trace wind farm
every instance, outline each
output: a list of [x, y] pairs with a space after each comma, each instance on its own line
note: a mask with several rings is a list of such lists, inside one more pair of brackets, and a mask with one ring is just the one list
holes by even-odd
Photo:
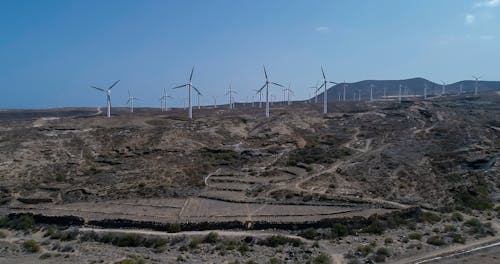
[[289, 264], [427, 263], [436, 264], [479, 262], [483, 264], [497, 264], [500, 253], [500, 83], [495, 67], [498, 40], [486, 25], [497, 20], [492, 14], [500, 1], [475, 0], [471, 3], [417, 1], [389, 7], [377, 1], [346, 2], [332, 1], [221, 1], [217, 4], [200, 1], [119, 2], [111, 0], [100, 3], [56, 0], [42, 4], [29, 2], [7, 4], [0, 10], [5, 39], [0, 46], [2, 59], [0, 87], [5, 87], [0, 106], [0, 263], [100, 263], [123, 264], [166, 263]]

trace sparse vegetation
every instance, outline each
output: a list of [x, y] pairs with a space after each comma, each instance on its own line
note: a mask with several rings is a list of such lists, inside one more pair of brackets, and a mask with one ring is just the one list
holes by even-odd
[[10, 229], [28, 231], [34, 228], [35, 222], [33, 216], [28, 214], [23, 214], [19, 215], [11, 215], [4, 217], [0, 219], [0, 228], [6, 228]]
[[279, 258], [273, 257], [269, 259], [269, 264], [277, 264], [282, 263], [277, 259]]
[[331, 257], [325, 254], [321, 254], [313, 258], [312, 263], [315, 264], [327, 264], [331, 263]]
[[417, 217], [417, 221], [423, 223], [428, 223], [433, 224], [438, 222], [441, 221], [441, 217], [438, 214], [430, 212], [422, 211], [420, 215]]
[[362, 255], [361, 256], [365, 257], [369, 254], [373, 252], [374, 246], [370, 244], [367, 245], [361, 245], [357, 247], [356, 252], [357, 252]]
[[276, 247], [288, 244], [297, 247], [303, 244], [303, 242], [298, 239], [294, 238], [289, 238], [284, 236], [278, 235], [274, 235], [263, 240], [259, 241], [259, 244], [271, 247]]
[[408, 238], [414, 240], [421, 240], [423, 235], [421, 233], [415, 232], [410, 233], [408, 234]]
[[310, 229], [307, 229], [299, 234], [301, 236], [307, 239], [311, 239], [309, 240], [315, 239], [318, 235], [317, 231], [313, 228], [308, 228]]
[[217, 149], [205, 148], [203, 149], [202, 150], [201, 155], [208, 160], [209, 160], [218, 165], [235, 165], [242, 159], [241, 154], [237, 152], [232, 150], [222, 149]]
[[[455, 197], [457, 204], [457, 209], [464, 208], [468, 208], [478, 210], [486, 210], [493, 209], [494, 204], [487, 186], [483, 184], [479, 184], [472, 187], [463, 187], [456, 192]], [[478, 180], [482, 177], [474, 175]]]
[[443, 246], [447, 244], [441, 236], [432, 236], [428, 238], [426, 242], [431, 245], [438, 246]]
[[203, 243], [215, 244], [216, 243], [220, 240], [218, 233], [215, 232], [211, 232], [204, 238]]
[[113, 263], [116, 264], [144, 264], [147, 262], [144, 259], [137, 257], [132, 259], [130, 258], [126, 259]]
[[479, 237], [490, 235], [492, 236], [496, 234], [495, 230], [491, 227], [491, 223], [482, 223], [476, 218], [471, 218], [463, 223], [463, 226], [467, 228], [470, 234], [474, 234]]
[[[332, 145], [324, 144], [308, 144], [302, 149], [298, 149], [289, 154], [287, 165], [290, 166], [295, 166], [300, 163], [307, 164], [311, 164], [315, 163], [320, 164], [324, 164], [333, 163], [335, 160], [352, 154], [351, 150], [346, 148], [339, 148]], [[338, 140], [335, 144], [339, 144]]]
[[34, 253], [38, 252], [42, 249], [41, 248], [38, 242], [34, 240], [28, 240], [24, 242], [23, 243], [23, 247], [27, 252]]
[[380, 235], [384, 233], [384, 227], [382, 223], [380, 221], [376, 220], [375, 220], [367, 227], [362, 230], [362, 232], [368, 233], [371, 234], [375, 234]]
[[465, 244], [466, 240], [465, 239], [462, 235], [457, 233], [452, 233], [454, 234], [451, 234], [453, 244], [454, 243], [456, 243]]
[[348, 228], [344, 224], [336, 223], [335, 223], [331, 229], [331, 238], [334, 238], [341, 237], [345, 236], [349, 234], [349, 232]]
[[386, 258], [390, 257], [390, 254], [388, 249], [386, 248], [379, 248], [375, 253], [375, 254], [374, 258], [375, 262], [385, 262]]
[[197, 238], [192, 238], [189, 244], [189, 248], [194, 249], [198, 248], [200, 243], [202, 242]]
[[454, 212], [454, 214], [453, 212], [450, 218], [451, 221], [460, 222], [462, 222], [464, 219], [462, 214], [458, 212]]
[[449, 232], [453, 232], [457, 231], [457, 228], [453, 225], [445, 225], [443, 229], [443, 232], [447, 233]]

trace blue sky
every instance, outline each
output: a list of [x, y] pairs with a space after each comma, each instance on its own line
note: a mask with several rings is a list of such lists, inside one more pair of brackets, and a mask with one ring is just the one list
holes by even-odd
[[[353, 82], [368, 79], [396, 79], [422, 77], [435, 81], [453, 82], [469, 78], [473, 74], [482, 75], [488, 80], [500, 80], [500, 73], [497, 65], [500, 60], [500, 0], [293, 0], [164, 0], [160, 1], [146, 0], [94, 1], [58, 0], [0, 0], [0, 108], [37, 108], [71, 106], [101, 106], [105, 104], [105, 96], [88, 85], [106, 86], [119, 79], [120, 83], [113, 89], [112, 100], [114, 106], [125, 105], [128, 88], [139, 99], [138, 106], [159, 106], [158, 100], [164, 87], [169, 88], [186, 82], [192, 66], [196, 66], [193, 82], [205, 93], [204, 103], [212, 103], [211, 95], [219, 96], [218, 100], [225, 103], [228, 99], [223, 97], [230, 82], [238, 93], [238, 102], [254, 95], [252, 89], [261, 88], [264, 78], [261, 65], [265, 64], [272, 80], [287, 85], [290, 81], [298, 99], [307, 97], [311, 89], [306, 89], [321, 78], [320, 65], [324, 66], [329, 80]], [[187, 91], [169, 89], [170, 94], [176, 98], [175, 105], [181, 105]], [[281, 95], [280, 89], [273, 89], [272, 94]]]

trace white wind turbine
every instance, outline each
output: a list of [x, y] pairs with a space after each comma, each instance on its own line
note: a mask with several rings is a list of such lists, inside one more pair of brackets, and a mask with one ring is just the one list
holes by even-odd
[[344, 80], [343, 87], [343, 100], [345, 103], [346, 99], [346, 88], [348, 85]]
[[426, 81], [424, 84], [424, 99], [427, 99], [427, 89], [428, 85]]
[[219, 97], [215, 96], [212, 96], [212, 97], [214, 101], [213, 109], [214, 107], [214, 109], [217, 108], [217, 98]]
[[255, 89], [252, 91], [256, 91], [257, 94], [259, 94], [259, 108], [262, 108], [262, 91], [257, 90], [259, 89]]
[[446, 83], [443, 81], [441, 81], [442, 85], [442, 91], [441, 95], [444, 95], [446, 92]]
[[161, 104], [161, 108], [162, 112], [164, 111], [168, 111], [167, 102], [168, 98], [173, 99], [174, 99], [174, 98], [168, 95], [165, 87], [164, 89], [164, 93], [162, 97], [160, 97]]
[[282, 90], [287, 93], [287, 105], [291, 105], [290, 96], [292, 93], [293, 95], [293, 91], [291, 89], [291, 83], [289, 83], [289, 87], [285, 89]]
[[237, 94], [237, 92], [233, 90], [232, 91], [232, 86], [233, 85], [229, 84], [229, 91], [224, 95], [228, 95], [229, 97], [229, 107], [230, 109], [234, 109], [234, 99], [233, 94]]
[[477, 96], [478, 91], [479, 81], [482, 77], [480, 76], [472, 76], [475, 80], [475, 88], [474, 95]]
[[197, 99], [198, 109], [201, 109], [200, 98], [202, 95], [197, 89], [195, 90], [197, 93]]
[[284, 87], [283, 85], [273, 82], [269, 81], [269, 79], [264, 65], [263, 67], [266, 80], [265, 84], [257, 91], [260, 92], [265, 88], [266, 88], [266, 108], [265, 112], [266, 118], [269, 118], [269, 84], [272, 84], [277, 86]]
[[373, 101], [373, 88], [375, 85], [374, 84], [370, 84], [370, 101]]
[[401, 96], [402, 88], [402, 84], [399, 84], [399, 93], [398, 100], [400, 104], [401, 102], [401, 98], [402, 100]]
[[312, 86], [308, 88], [314, 89], [315, 93], [315, 97], [313, 98], [315, 98], [314, 102], [317, 103], [318, 101], [318, 92], [317, 94], [318, 90], [318, 81], [315, 86]]
[[119, 80], [114, 83], [108, 88], [106, 90], [104, 89], [93, 86], [90, 87], [93, 88], [103, 92], [106, 93], [107, 103], [107, 117], [110, 118], [111, 116], [111, 101], [110, 97], [111, 93], [111, 89], [119, 82]]
[[328, 83], [337, 85], [338, 83], [330, 81], [327, 81], [324, 71], [321, 65], [321, 68], [323, 79], [324, 80], [323, 83], [318, 89], [319, 90], [322, 88], [324, 88], [323, 108], [323, 112], [325, 115], [328, 111], [327, 106], [327, 93], [328, 89], [332, 88], [333, 86], [329, 88], [327, 87], [328, 85]]
[[189, 119], [192, 119], [192, 109], [191, 92], [191, 88], [195, 89], [195, 91], [199, 93], [198, 89], [192, 84], [192, 80], [194, 69], [194, 65], [193, 67], [190, 75], [189, 82], [186, 84], [180, 85], [173, 88], [174, 89], [182, 88], [187, 86], [188, 88], [188, 103], [189, 111], [188, 115]]
[[126, 103], [131, 105], [130, 111], [132, 112], [130, 113], [133, 113], [134, 107], [134, 101], [136, 100], [140, 100], [136, 97], [133, 97], [130, 92], [130, 90], [128, 90], [128, 96], [129, 96], [127, 101], [128, 102]]

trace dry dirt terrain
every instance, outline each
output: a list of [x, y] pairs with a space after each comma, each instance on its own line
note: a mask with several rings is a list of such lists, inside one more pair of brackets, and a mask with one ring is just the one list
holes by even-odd
[[[194, 120], [186, 120], [186, 110], [178, 109], [162, 112], [156, 109], [138, 109], [132, 114], [125, 109], [114, 109], [112, 119], [104, 118], [100, 109], [0, 110], [0, 217], [0, 258], [10, 263], [73, 262], [141, 263], [145, 262], [230, 263], [307, 263], [417, 262], [433, 256], [432, 252], [446, 254], [495, 242], [497, 238], [500, 193], [500, 96], [496, 91], [476, 96], [452, 96], [422, 100], [330, 103], [330, 114], [321, 115], [321, 106], [297, 101], [289, 106], [277, 103], [272, 106], [270, 120], [265, 119], [263, 108], [237, 104], [236, 110], [206, 108], [194, 109]], [[157, 230], [162, 234], [138, 233], [133, 240], [121, 243], [121, 231], [114, 228], [128, 228], [129, 232], [136, 230]], [[32, 238], [41, 248], [31, 253], [23, 244]], [[166, 243], [156, 247], [146, 243], [151, 235]], [[215, 241], [203, 242], [209, 234], [206, 230], [215, 230], [219, 238]], [[66, 240], [52, 233], [73, 234]], [[259, 237], [256, 230], [268, 230], [268, 235]], [[483, 254], [496, 256], [492, 247]], [[181, 242], [174, 242], [179, 231], [183, 238]], [[65, 243], [73, 249], [62, 252]], [[111, 229], [105, 235], [98, 228]]]

